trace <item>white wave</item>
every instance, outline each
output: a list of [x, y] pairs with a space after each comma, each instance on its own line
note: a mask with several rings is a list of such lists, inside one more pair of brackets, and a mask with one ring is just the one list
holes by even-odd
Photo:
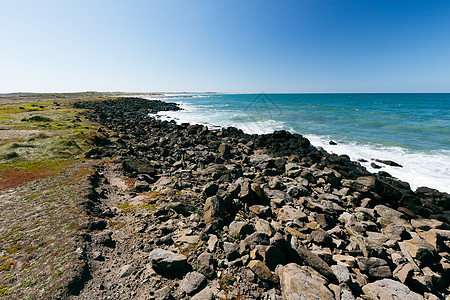
[[[328, 136], [305, 135], [315, 147], [320, 146], [330, 153], [343, 154], [349, 155], [351, 159], [355, 161], [361, 159], [368, 161], [360, 163], [371, 172], [375, 173], [382, 170], [401, 180], [408, 182], [414, 191], [417, 187], [426, 186], [450, 193], [450, 151], [442, 151], [433, 153], [413, 152], [400, 147], [380, 147], [352, 142], [340, 142], [336, 145], [330, 145], [329, 142], [332, 138]], [[162, 120], [175, 120], [178, 124], [185, 123], [205, 125], [212, 129], [231, 126], [236, 127], [250, 134], [263, 134], [283, 129], [296, 132], [282, 121], [270, 120], [260, 120], [239, 112], [217, 108], [211, 105], [197, 104], [176, 99], [174, 102], [178, 103], [183, 110], [159, 112], [155, 115]], [[385, 165], [381, 163], [377, 163], [382, 169], [375, 169], [371, 167], [372, 159], [391, 160], [402, 165], [402, 168]]]
[[[329, 145], [330, 137], [311, 135], [305, 135], [315, 147], [319, 146], [331, 153], [335, 153], [339, 155], [346, 154], [353, 160], [363, 159], [368, 161], [360, 163], [364, 166], [371, 172], [375, 173], [381, 170], [388, 172], [393, 176], [410, 184], [412, 190], [424, 186], [437, 189], [440, 191], [450, 193], [450, 151], [441, 151], [433, 153], [414, 152], [408, 151], [400, 147], [377, 147], [369, 145], [363, 145], [355, 143], [350, 143], [340, 142], [336, 145]], [[396, 162], [403, 166], [402, 168], [398, 167], [389, 166], [376, 162], [375, 163], [383, 168], [379, 169], [375, 169], [371, 167], [372, 159], [389, 160]]]

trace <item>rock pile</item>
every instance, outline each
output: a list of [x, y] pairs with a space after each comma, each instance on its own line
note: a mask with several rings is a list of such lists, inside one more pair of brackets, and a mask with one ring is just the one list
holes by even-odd
[[[130, 278], [147, 286], [148, 293], [141, 298], [157, 299], [447, 299], [450, 291], [450, 195], [428, 188], [422, 188], [412, 191], [407, 183], [399, 181], [385, 172], [374, 174], [367, 172], [359, 163], [350, 161], [349, 156], [332, 154], [312, 146], [305, 137], [285, 131], [276, 131], [271, 134], [249, 135], [233, 127], [213, 131], [202, 125], [177, 124], [150, 118], [147, 113], [162, 110], [178, 109], [175, 104], [132, 98], [99, 102], [81, 102], [74, 104], [80, 108], [87, 108], [86, 116], [115, 132], [109, 135], [100, 129], [98, 147], [86, 153], [89, 158], [111, 157], [121, 164], [124, 173], [132, 180], [134, 189], [127, 197], [132, 198], [147, 193], [155, 193], [150, 206], [134, 216], [139, 220], [135, 251], [142, 259], [117, 271], [119, 277]], [[145, 263], [149, 263], [154, 271], [153, 280], [143, 278]]]

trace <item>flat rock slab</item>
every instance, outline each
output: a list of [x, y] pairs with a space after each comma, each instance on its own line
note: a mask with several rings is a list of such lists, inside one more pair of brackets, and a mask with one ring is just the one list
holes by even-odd
[[290, 300], [315, 300], [319, 299], [326, 300], [334, 300], [335, 298], [332, 292], [323, 284], [312, 277], [308, 272], [298, 265], [294, 263], [291, 263], [284, 266], [277, 267], [276, 272], [279, 277], [283, 299]]
[[290, 206], [285, 206], [278, 210], [277, 215], [277, 219], [280, 221], [289, 221], [301, 219], [306, 217], [306, 214], [299, 210]]
[[153, 269], [158, 270], [165, 270], [182, 269], [187, 266], [187, 259], [184, 255], [175, 253], [164, 249], [158, 248], [149, 253], [149, 258], [152, 264]]
[[424, 298], [420, 295], [411, 291], [408, 287], [400, 282], [389, 279], [383, 279], [366, 285], [362, 287], [364, 294], [370, 299], [395, 300], [399, 299], [406, 300], [423, 300]]

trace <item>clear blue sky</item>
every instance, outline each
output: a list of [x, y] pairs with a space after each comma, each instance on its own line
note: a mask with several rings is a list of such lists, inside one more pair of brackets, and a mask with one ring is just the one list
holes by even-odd
[[179, 91], [266, 92], [450, 92], [450, 1], [403, 1], [361, 0], [357, 1], [319, 0], [268, 1], [264, 0], [163, 0], [157, 1], [69, 0], [0, 0], [0, 92], [32, 91], [41, 92], [86, 91]]

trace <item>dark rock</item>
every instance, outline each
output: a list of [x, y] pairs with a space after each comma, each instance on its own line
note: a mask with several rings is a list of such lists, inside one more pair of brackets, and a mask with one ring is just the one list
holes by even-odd
[[308, 236], [308, 241], [313, 242], [318, 245], [328, 247], [332, 245], [332, 239], [331, 235], [330, 235], [324, 231], [318, 230], [313, 230]]
[[225, 208], [224, 203], [221, 197], [216, 195], [208, 198], [205, 203], [204, 210], [204, 216], [205, 222], [207, 225], [211, 225], [216, 228], [218, 228], [223, 225], [223, 221], [225, 216]]
[[358, 266], [360, 267], [361, 271], [367, 273], [368, 276], [372, 278], [387, 278], [392, 277], [392, 273], [386, 261], [382, 259], [374, 257], [367, 258], [365, 257], [359, 257], [358, 259], [357, 257]]
[[309, 250], [302, 246], [297, 247], [297, 252], [301, 261], [305, 264], [311, 267], [322, 275], [324, 276], [332, 282], [337, 282], [337, 280], [332, 270], [326, 262], [321, 259], [318, 255], [313, 253]]
[[136, 160], [124, 160], [122, 163], [123, 168], [125, 172], [129, 173], [133, 173], [135, 172], [139, 174], [146, 174], [151, 176], [155, 176], [157, 173], [156, 169], [152, 166], [150, 164], [148, 161], [140, 160], [134, 159]]
[[195, 293], [199, 291], [206, 286], [207, 282], [207, 281], [206, 277], [202, 274], [194, 271], [194, 272], [187, 273], [184, 279], [183, 278], [182, 286], [183, 290], [189, 295], [195, 294]]
[[237, 250], [238, 247], [236, 243], [224, 242], [223, 245], [223, 249], [226, 259], [230, 261], [234, 259], [238, 253]]
[[215, 266], [216, 262], [212, 254], [211, 254], [207, 252], [202, 252], [197, 259], [198, 265], [198, 271], [203, 274], [208, 278], [214, 278], [215, 274]]
[[254, 229], [252, 225], [246, 222], [242, 221], [233, 221], [229, 226], [229, 235], [234, 238], [237, 237], [243, 238], [250, 234], [254, 232]]
[[219, 188], [219, 186], [215, 183], [209, 183], [204, 187], [203, 191], [208, 197], [216, 194]]
[[385, 164], [386, 165], [397, 167], [403, 167], [403, 166], [397, 163], [390, 160], [383, 160], [377, 159], [374, 161]]
[[244, 239], [244, 242], [251, 247], [253, 247], [257, 245], [269, 245], [270, 241], [270, 239], [268, 235], [264, 233], [260, 232], [255, 232]]
[[170, 251], [158, 248], [149, 253], [149, 258], [152, 264], [152, 266], [155, 271], [160, 270], [165, 270], [163, 271], [178, 269], [184, 269], [187, 265], [187, 258], [183, 255], [174, 253]]

